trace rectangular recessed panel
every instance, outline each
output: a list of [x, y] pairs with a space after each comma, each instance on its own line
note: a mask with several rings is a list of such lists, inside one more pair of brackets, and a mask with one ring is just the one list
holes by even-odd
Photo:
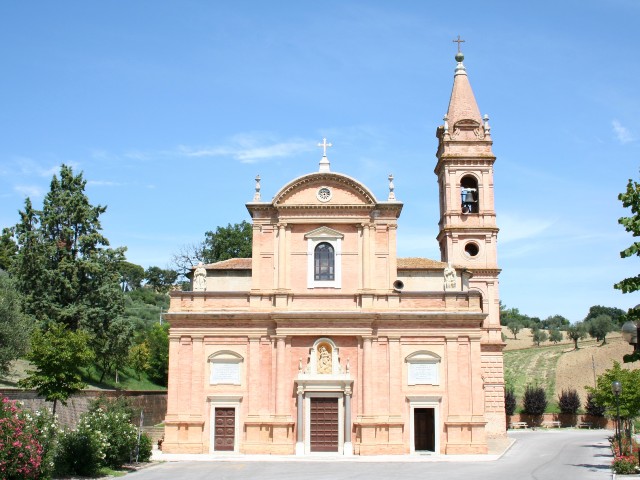
[[311, 452], [338, 452], [339, 436], [338, 409], [338, 398], [311, 398], [310, 419], [310, 446]]
[[234, 451], [235, 435], [235, 408], [215, 408], [215, 440], [214, 451]]

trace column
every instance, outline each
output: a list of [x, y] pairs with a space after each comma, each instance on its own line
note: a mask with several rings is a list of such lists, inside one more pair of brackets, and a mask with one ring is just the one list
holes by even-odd
[[297, 394], [297, 412], [296, 435], [296, 455], [304, 455], [304, 439], [303, 435], [304, 431], [304, 419], [303, 396], [303, 388], [298, 385]]
[[249, 368], [247, 373], [248, 389], [248, 415], [257, 415], [259, 411], [259, 397], [262, 395], [260, 377], [260, 337], [249, 337]]
[[362, 258], [363, 272], [363, 288], [366, 289], [370, 288], [370, 230], [368, 224], [363, 224], [363, 254]]
[[353, 448], [351, 440], [351, 396], [352, 392], [350, 387], [346, 387], [344, 394], [344, 445], [343, 452], [345, 456], [353, 456]]
[[372, 389], [372, 385], [374, 374], [372, 366], [372, 355], [371, 351], [372, 343], [372, 337], [363, 337], [363, 395], [364, 399], [363, 406], [363, 415], [371, 415], [373, 395]]
[[282, 223], [278, 225], [278, 261], [277, 288], [282, 289], [286, 288], [286, 276], [285, 278], [286, 270], [286, 224]]
[[282, 336], [277, 336], [276, 339], [276, 415], [285, 415], [287, 410], [285, 404], [287, 381], [285, 369], [285, 357], [286, 337]]

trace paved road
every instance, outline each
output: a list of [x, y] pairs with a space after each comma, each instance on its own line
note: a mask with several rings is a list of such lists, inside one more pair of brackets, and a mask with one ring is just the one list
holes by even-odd
[[607, 437], [610, 432], [599, 430], [565, 430], [561, 431], [527, 431], [510, 433], [517, 441], [504, 456], [497, 461], [443, 462], [434, 458], [387, 462], [364, 461], [360, 458], [334, 460], [326, 458], [319, 460], [302, 459], [275, 461], [252, 461], [238, 460], [187, 462], [166, 462], [126, 476], [127, 480], [198, 480], [202, 479], [231, 480], [259, 479], [270, 480], [340, 480], [363, 479], [369, 480], [386, 479], [421, 480], [428, 478], [441, 478], [449, 480], [497, 480], [501, 479], [534, 480], [611, 479], [610, 467], [611, 458]]

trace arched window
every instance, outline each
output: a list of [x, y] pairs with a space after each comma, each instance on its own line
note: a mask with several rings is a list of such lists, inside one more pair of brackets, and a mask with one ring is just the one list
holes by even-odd
[[322, 242], [315, 247], [314, 254], [314, 280], [319, 281], [333, 281], [335, 278], [335, 260], [334, 249], [330, 243]]
[[462, 213], [464, 214], [479, 213], [478, 188], [478, 183], [475, 177], [466, 174], [461, 180], [461, 203]]

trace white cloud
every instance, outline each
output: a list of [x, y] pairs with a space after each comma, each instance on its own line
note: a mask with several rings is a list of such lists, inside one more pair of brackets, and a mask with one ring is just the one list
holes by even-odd
[[108, 187], [115, 186], [122, 186], [123, 184], [118, 182], [108, 181], [93, 180], [89, 180], [88, 182], [87, 180], [87, 185], [94, 186], [104, 186]]
[[44, 191], [41, 187], [30, 185], [16, 185], [14, 188], [15, 191], [21, 194], [26, 197], [35, 197], [33, 198], [43, 197]]
[[515, 216], [505, 213], [501, 213], [499, 220], [500, 231], [499, 240], [502, 244], [517, 241], [539, 237], [553, 225], [554, 221], [546, 219], [539, 219], [529, 216]]
[[263, 159], [287, 157], [298, 154], [310, 151], [316, 147], [314, 141], [299, 139], [293, 139], [285, 141], [276, 141], [264, 135], [256, 134], [240, 134], [233, 137], [228, 145], [195, 148], [182, 145], [178, 147], [178, 153], [190, 157], [210, 157], [229, 156], [243, 163], [255, 163]]
[[629, 129], [622, 125], [619, 121], [614, 119], [612, 122], [613, 131], [617, 139], [620, 143], [625, 144], [636, 140], [629, 130]]

